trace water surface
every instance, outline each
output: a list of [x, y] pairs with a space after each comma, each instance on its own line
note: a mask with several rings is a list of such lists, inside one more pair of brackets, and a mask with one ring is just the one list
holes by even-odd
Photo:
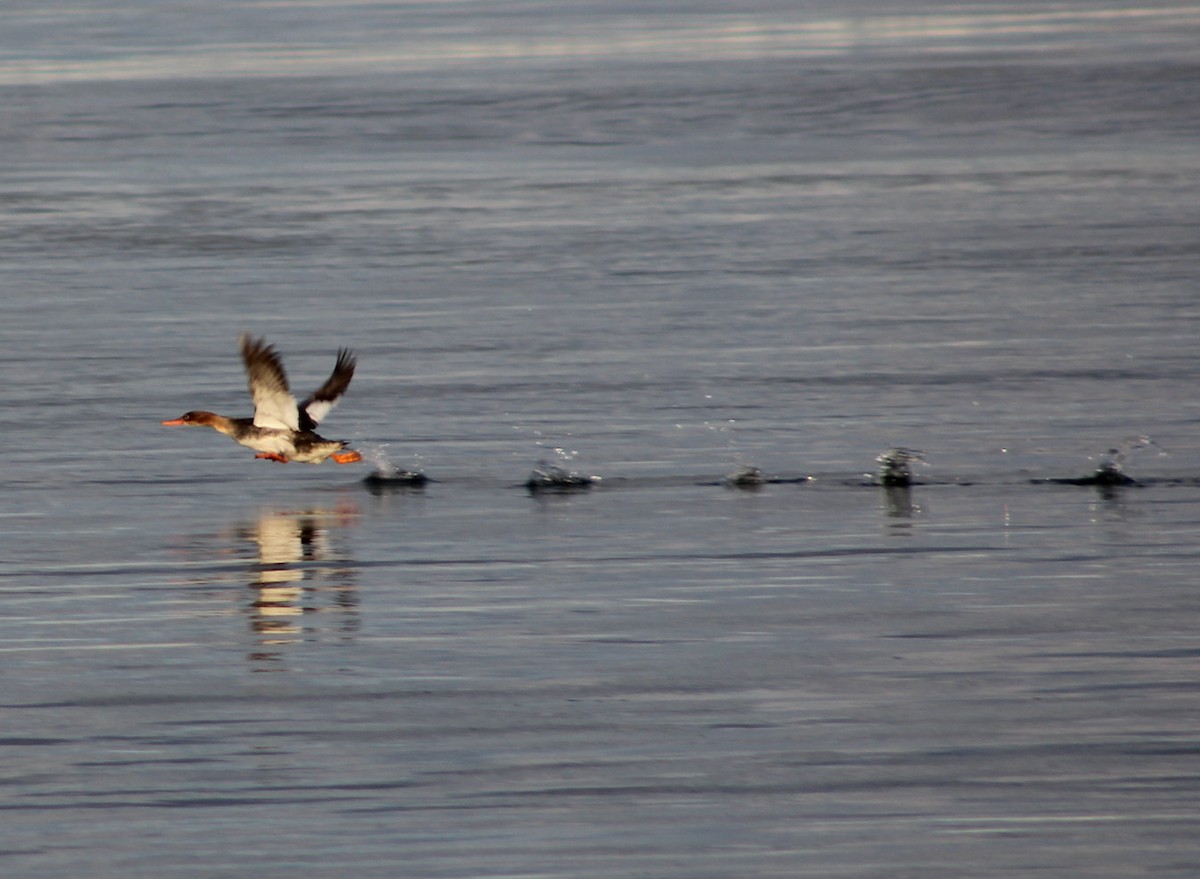
[[[1195, 572], [1200, 470], [1195, 418], [1198, 7], [1113, 4], [763, 3], [744, 4], [280, 3], [197, 10], [148, 3], [10, 10], [0, 51], [0, 181], [5, 545], [0, 571], [6, 792], [0, 854], [4, 876], [535, 876], [578, 877], [1195, 875]], [[324, 432], [434, 480], [421, 489], [367, 490], [366, 467], [271, 465], [214, 433], [158, 427], [189, 408], [248, 411], [235, 338], [247, 330], [277, 342], [301, 393], [324, 379], [341, 344], [359, 352], [360, 372]], [[1045, 482], [1090, 474], [1108, 449], [1145, 437], [1124, 463], [1139, 485], [1106, 489]], [[913, 488], [871, 486], [876, 455], [895, 445], [923, 450]], [[602, 479], [588, 491], [530, 494], [521, 485], [541, 459]], [[722, 486], [722, 475], [751, 464], [768, 478], [756, 490]]]

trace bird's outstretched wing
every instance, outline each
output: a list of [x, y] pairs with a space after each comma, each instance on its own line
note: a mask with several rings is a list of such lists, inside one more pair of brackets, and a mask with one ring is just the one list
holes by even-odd
[[338, 351], [336, 363], [332, 373], [322, 385], [300, 404], [299, 420], [301, 429], [313, 430], [337, 403], [345, 392], [353, 377], [356, 365], [356, 357], [349, 349], [343, 348]]
[[299, 428], [299, 411], [295, 399], [289, 389], [287, 378], [278, 352], [263, 339], [256, 339], [244, 334], [240, 340], [241, 350], [254, 407], [253, 424], [258, 427], [295, 430]]

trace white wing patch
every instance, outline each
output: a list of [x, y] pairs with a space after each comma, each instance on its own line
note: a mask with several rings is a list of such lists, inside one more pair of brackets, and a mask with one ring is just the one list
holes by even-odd
[[256, 427], [289, 430], [297, 430], [299, 426], [299, 410], [295, 399], [290, 391], [285, 372], [277, 351], [263, 340], [244, 335], [241, 339], [241, 349], [249, 387], [255, 409], [253, 422]]
[[331, 374], [322, 385], [301, 403], [303, 414], [300, 420], [304, 427], [313, 428], [320, 423], [341, 398], [352, 380], [356, 366], [356, 358], [349, 349], [341, 348], [338, 352], [337, 360]]
[[299, 425], [296, 399], [286, 390], [264, 388], [260, 386], [251, 390], [254, 403], [254, 413], [253, 422], [255, 427], [292, 430], [297, 430]]
[[306, 412], [315, 423], [321, 423], [328, 414], [337, 404], [338, 400], [314, 400], [305, 407]]

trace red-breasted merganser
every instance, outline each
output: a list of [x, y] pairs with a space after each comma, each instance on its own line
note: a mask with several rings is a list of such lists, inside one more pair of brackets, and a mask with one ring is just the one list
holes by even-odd
[[346, 449], [348, 442], [327, 440], [315, 433], [316, 426], [336, 404], [346, 390], [354, 374], [356, 359], [349, 349], [339, 349], [335, 366], [329, 378], [299, 406], [290, 390], [280, 356], [265, 340], [243, 335], [240, 339], [241, 352], [255, 409], [253, 418], [231, 418], [206, 411], [190, 411], [178, 418], [160, 422], [166, 426], [208, 426], [230, 437], [240, 444], [259, 452], [255, 457], [285, 463], [290, 461], [317, 464], [329, 458], [340, 464], [354, 463], [363, 459], [359, 452]]

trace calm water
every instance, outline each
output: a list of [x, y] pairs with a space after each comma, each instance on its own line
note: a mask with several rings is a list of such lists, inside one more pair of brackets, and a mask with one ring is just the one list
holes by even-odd
[[[1064, 3], [311, 3], [199, 4], [15, 4], [0, 37], [0, 358], [4, 370], [0, 648], [1, 871], [5, 877], [810, 877], [1191, 876], [1198, 874], [1200, 443], [1197, 439], [1200, 5]], [[356, 348], [360, 373], [323, 432], [435, 480], [423, 489], [370, 492], [360, 481], [371, 467], [271, 465], [212, 432], [167, 430], [157, 423], [192, 408], [248, 412], [235, 337], [245, 330], [276, 341], [301, 392], [327, 376], [339, 345]], [[1125, 462], [1142, 485], [1105, 491], [1038, 480], [1088, 475], [1109, 447], [1150, 436]], [[916, 487], [888, 492], [865, 483], [879, 452], [898, 445], [924, 450]], [[531, 496], [520, 485], [542, 458], [603, 480], [588, 493]], [[721, 475], [749, 464], [777, 480], [754, 491], [720, 486]]]

